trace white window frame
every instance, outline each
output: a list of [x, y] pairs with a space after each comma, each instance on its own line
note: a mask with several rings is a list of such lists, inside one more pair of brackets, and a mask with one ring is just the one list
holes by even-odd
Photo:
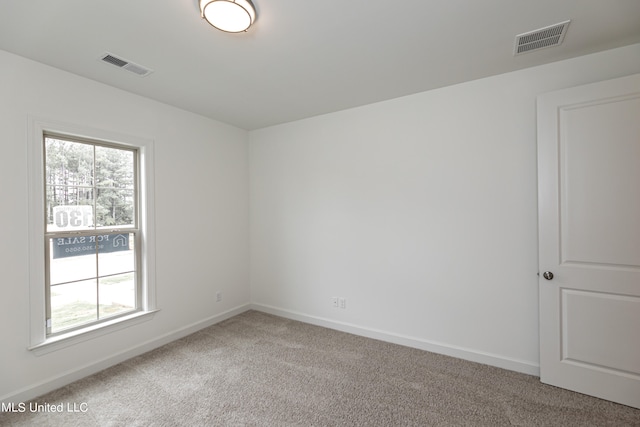
[[[33, 117], [29, 117], [28, 132], [28, 141], [29, 245], [29, 318], [30, 330], [29, 349], [37, 355], [44, 354], [149, 320], [157, 310], [156, 306], [154, 193], [154, 140], [98, 129]], [[140, 310], [133, 313], [51, 336], [47, 336], [45, 304], [45, 207], [44, 165], [45, 157], [43, 139], [45, 133], [68, 136], [74, 138], [102, 141], [136, 149], [139, 157], [139, 232], [142, 243], [140, 269], [141, 293]]]

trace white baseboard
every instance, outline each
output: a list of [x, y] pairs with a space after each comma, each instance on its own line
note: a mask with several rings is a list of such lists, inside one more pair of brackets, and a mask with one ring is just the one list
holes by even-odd
[[414, 348], [493, 366], [540, 377], [540, 370], [539, 365], [529, 362], [451, 345], [374, 329], [337, 321], [261, 304], [250, 304], [251, 309], [282, 317], [357, 335]]
[[16, 403], [25, 402], [95, 373], [174, 341], [251, 309], [248, 303], [186, 326], [139, 344], [133, 347], [89, 364], [70, 370], [38, 383], [0, 397], [0, 402], [7, 403]]
[[36, 384], [21, 389], [4, 396], [0, 397], [0, 402], [9, 403], [25, 402], [105, 369], [186, 336], [251, 309], [290, 319], [366, 337], [454, 357], [532, 375], [539, 376], [539, 365], [530, 362], [513, 359], [497, 355], [416, 338], [309, 315], [302, 313], [261, 304], [245, 304], [163, 335], [139, 344], [133, 347], [100, 360], [65, 372]]

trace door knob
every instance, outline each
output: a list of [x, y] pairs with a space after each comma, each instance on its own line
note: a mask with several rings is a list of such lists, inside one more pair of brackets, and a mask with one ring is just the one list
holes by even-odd
[[553, 273], [549, 271], [545, 271], [543, 274], [543, 277], [547, 280], [552, 280], [554, 276], [554, 274]]

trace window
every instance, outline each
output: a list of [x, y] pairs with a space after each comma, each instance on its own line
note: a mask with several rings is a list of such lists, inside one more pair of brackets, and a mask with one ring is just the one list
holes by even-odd
[[44, 134], [45, 170], [45, 249], [47, 335], [52, 335], [124, 314], [139, 310], [140, 284], [138, 265], [140, 243], [139, 238], [137, 197], [138, 191], [137, 167], [138, 157], [136, 149], [54, 135]]
[[30, 269], [30, 287], [31, 349], [38, 355], [150, 319], [155, 311], [155, 300], [153, 194], [153, 142], [145, 139], [30, 118], [29, 177]]

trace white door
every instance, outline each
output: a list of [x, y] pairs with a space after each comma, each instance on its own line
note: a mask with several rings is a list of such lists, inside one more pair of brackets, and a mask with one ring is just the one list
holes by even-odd
[[539, 264], [540, 368], [542, 382], [640, 408], [640, 74], [546, 94], [538, 97]]

